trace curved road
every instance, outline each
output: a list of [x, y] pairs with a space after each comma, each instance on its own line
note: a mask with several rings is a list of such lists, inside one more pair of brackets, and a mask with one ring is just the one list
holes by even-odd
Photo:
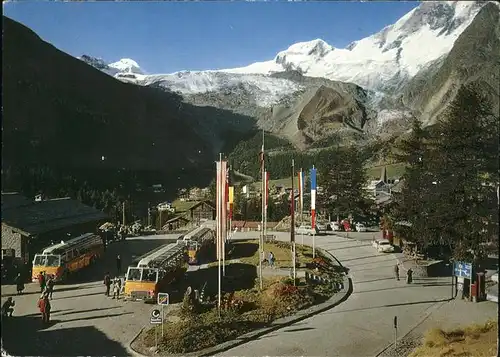
[[[398, 335], [403, 336], [423, 320], [429, 313], [442, 305], [451, 296], [450, 278], [415, 279], [414, 284], [406, 285], [403, 272], [401, 281], [395, 281], [393, 270], [396, 260], [394, 255], [378, 253], [371, 245], [372, 233], [366, 233], [363, 240], [355, 240], [333, 235], [315, 237], [316, 246], [331, 252], [344, 266], [349, 268], [354, 290], [346, 301], [334, 308], [293, 325], [284, 328], [224, 352], [224, 356], [374, 356], [394, 341], [393, 318], [398, 315]], [[289, 233], [274, 233], [279, 240], [289, 240]], [[235, 239], [247, 237], [249, 233], [236, 233]], [[312, 245], [312, 238], [306, 236], [303, 243]], [[296, 243], [302, 242], [300, 235]], [[253, 232], [252, 237], [259, 233]]]

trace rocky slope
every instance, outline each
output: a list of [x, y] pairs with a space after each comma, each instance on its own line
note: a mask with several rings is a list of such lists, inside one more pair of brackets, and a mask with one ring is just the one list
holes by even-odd
[[485, 95], [489, 97], [494, 106], [495, 113], [499, 111], [500, 56], [500, 10], [498, 4], [490, 3], [483, 7], [472, 23], [458, 38], [449, 54], [429, 64], [428, 68], [422, 71], [405, 86], [401, 98], [405, 106], [412, 108], [415, 112], [425, 123], [430, 124], [434, 123], [441, 113], [454, 98], [459, 88], [464, 85], [473, 84]]

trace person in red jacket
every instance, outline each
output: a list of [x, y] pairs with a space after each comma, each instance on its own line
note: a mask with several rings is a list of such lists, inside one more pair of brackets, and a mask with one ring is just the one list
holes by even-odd
[[38, 306], [40, 311], [42, 315], [42, 319], [43, 323], [49, 323], [50, 319], [51, 304], [50, 303], [48, 296], [48, 294], [43, 294], [40, 298], [38, 302]]
[[41, 292], [42, 294], [46, 286], [46, 282], [45, 277], [42, 273], [43, 272], [39, 272], [38, 276], [37, 276], [40, 287]]

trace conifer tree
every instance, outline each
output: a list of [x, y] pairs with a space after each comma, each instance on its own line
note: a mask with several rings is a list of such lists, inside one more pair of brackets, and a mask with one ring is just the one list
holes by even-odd
[[433, 198], [433, 210], [429, 220], [429, 228], [439, 232], [440, 240], [453, 248], [455, 258], [472, 262], [475, 256], [478, 260], [484, 253], [484, 243], [494, 237], [498, 240], [498, 205], [496, 193], [499, 180], [498, 155], [499, 119], [498, 114], [494, 114], [491, 103], [479, 94], [479, 90], [474, 85], [460, 88], [455, 99], [437, 125], [438, 136], [435, 141], [435, 158], [431, 169], [436, 177]]
[[366, 182], [365, 157], [353, 148], [350, 147], [346, 148], [337, 148], [330, 150], [324, 155], [322, 155], [321, 160], [318, 164], [318, 186], [322, 188], [322, 192], [317, 197], [319, 208], [324, 215], [331, 214], [334, 216], [346, 217], [350, 214], [357, 215], [355, 214], [363, 215], [369, 207], [369, 202], [366, 197], [367, 196], [364, 189]]
[[412, 129], [408, 138], [403, 139], [397, 147], [397, 152], [394, 156], [398, 162], [402, 162], [406, 164], [406, 169], [402, 178], [403, 182], [401, 193], [395, 195], [395, 201], [391, 213], [394, 221], [404, 221], [410, 224], [404, 228], [406, 238], [415, 243], [419, 249], [425, 249], [433, 240], [433, 232], [427, 229], [428, 212], [430, 207], [427, 201], [431, 198], [433, 175], [429, 170], [432, 160], [432, 151], [430, 147], [429, 132], [423, 128], [421, 122], [415, 118], [412, 123]]

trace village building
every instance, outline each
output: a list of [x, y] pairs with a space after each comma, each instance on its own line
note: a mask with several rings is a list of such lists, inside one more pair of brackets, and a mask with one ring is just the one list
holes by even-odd
[[34, 255], [44, 248], [54, 243], [89, 232], [96, 232], [99, 226], [108, 221], [108, 216], [101, 211], [83, 204], [78, 201], [68, 198], [51, 199], [39, 201], [31, 200], [17, 193], [2, 193], [1, 216], [2, 222], [2, 255], [10, 255], [18, 262], [29, 266]]
[[199, 201], [176, 200], [170, 204], [168, 209], [169, 215], [165, 214], [164, 219], [162, 216], [161, 227], [165, 230], [176, 230], [187, 227], [196, 226], [202, 222], [208, 220], [215, 220], [216, 209], [211, 202], [205, 200]]

